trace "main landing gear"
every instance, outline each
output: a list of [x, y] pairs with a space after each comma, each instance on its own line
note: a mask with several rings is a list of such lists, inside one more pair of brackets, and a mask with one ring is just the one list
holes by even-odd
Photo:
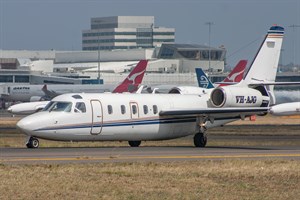
[[213, 119], [209, 119], [205, 116], [204, 116], [197, 118], [198, 133], [195, 134], [194, 139], [194, 143], [195, 147], [205, 147], [207, 143], [207, 139], [206, 130], [207, 130], [206, 125], [207, 120], [211, 120], [210, 121], [212, 124], [214, 120]]
[[139, 146], [141, 143], [141, 141], [128, 141], [129, 145], [132, 147], [139, 147]]
[[196, 134], [195, 133], [194, 139], [194, 143], [195, 147], [205, 147], [207, 142], [207, 137], [205, 133], [200, 132]]
[[34, 137], [30, 137], [26, 143], [27, 148], [38, 148], [39, 146], [39, 140], [38, 139]]

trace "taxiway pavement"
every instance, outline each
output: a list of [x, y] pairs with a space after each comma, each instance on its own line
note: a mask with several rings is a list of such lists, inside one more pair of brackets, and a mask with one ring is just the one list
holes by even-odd
[[140, 162], [157, 161], [161, 162], [170, 161], [185, 161], [192, 160], [215, 159], [264, 159], [273, 158], [296, 159], [300, 159], [300, 146], [279, 146], [261, 147], [257, 146], [249, 147], [232, 147], [210, 146], [205, 148], [185, 147], [187, 146], [181, 147], [180, 146], [172, 147], [166, 146], [168, 147], [139, 147], [135, 148], [129, 147], [111, 147], [89, 148], [41, 148], [37, 149], [15, 148], [0, 148], [0, 163], [5, 164], [26, 164], [47, 163], [45, 164], [54, 163], [83, 163], [106, 162]]

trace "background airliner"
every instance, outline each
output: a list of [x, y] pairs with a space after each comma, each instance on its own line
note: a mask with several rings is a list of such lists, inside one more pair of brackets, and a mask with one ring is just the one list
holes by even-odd
[[80, 93], [82, 92], [89, 93], [93, 93], [114, 92], [118, 92], [119, 88], [125, 89], [131, 92], [136, 91], [143, 78], [148, 61], [146, 60], [141, 60], [122, 83], [115, 89], [116, 85], [111, 84], [95, 85], [91, 84], [87, 85], [68, 85], [64, 84], [64, 85], [59, 84], [45, 85], [16, 85], [0, 86], [3, 87], [7, 87], [8, 94], [2, 94], [1, 96], [5, 101], [16, 102], [20, 101], [21, 102], [31, 102], [45, 100], [50, 100], [56, 96], [66, 93], [72, 93], [76, 92]]
[[[143, 79], [146, 69], [148, 61], [146, 60], [141, 60], [126, 78], [123, 82], [113, 89], [110, 90], [114, 93], [131, 92], [136, 92]], [[93, 86], [92, 90], [87, 89], [93, 85], [86, 86], [84, 85], [71, 85], [72, 87], [68, 85], [63, 85], [55, 86], [56, 90], [49, 90], [45, 84], [42, 89], [42, 90], [49, 99], [51, 99], [61, 94], [61, 92], [66, 91], [65, 93], [71, 93], [67, 90], [78, 90], [87, 93], [98, 91], [98, 93], [103, 93], [102, 89], [108, 86], [97, 85], [95, 86], [101, 88], [101, 89], [97, 89]], [[10, 106], [7, 111], [13, 114], [23, 114], [28, 115], [39, 111], [43, 109], [50, 101], [36, 101], [32, 102], [21, 103], [14, 105]], [[16, 96], [11, 95], [12, 98]]]
[[208, 90], [206, 94], [196, 95], [162, 94], [114, 94], [108, 93], [82, 94], [78, 93], [61, 95], [54, 98], [47, 106], [44, 111], [33, 114], [22, 119], [17, 123], [17, 127], [28, 136], [27, 148], [36, 148], [40, 145], [38, 138], [42, 138], [51, 140], [74, 141], [94, 141], [101, 140], [106, 141], [111, 140], [124, 141], [128, 141], [130, 146], [135, 147], [139, 146], [143, 140], [160, 140], [177, 138], [189, 135], [194, 135], [194, 143], [196, 147], [205, 147], [207, 142], [206, 129], [257, 114], [263, 115], [269, 111], [269, 106], [275, 103], [272, 85], [274, 83], [276, 75], [284, 31], [283, 27], [277, 26], [272, 26], [268, 32], [246, 75], [240, 83], [224, 87], [220, 87]]

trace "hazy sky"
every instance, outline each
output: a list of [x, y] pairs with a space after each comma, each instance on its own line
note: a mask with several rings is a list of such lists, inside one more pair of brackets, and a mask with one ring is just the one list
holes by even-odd
[[240, 59], [248, 59], [250, 62], [269, 27], [275, 24], [285, 26], [286, 32], [283, 44], [283, 63], [286, 64], [294, 61], [300, 65], [300, 27], [293, 30], [290, 25], [300, 25], [300, 0], [0, 0], [0, 49], [9, 50], [47, 50], [51, 49], [62, 50], [81, 50], [81, 36], [82, 30], [90, 29], [90, 18], [95, 17], [100, 17], [124, 15], [139, 16], [155, 16], [155, 26], [163, 26], [177, 29], [175, 39], [176, 43], [185, 43], [208, 44], [208, 26], [204, 24], [207, 22], [213, 22], [211, 37], [211, 45], [215, 47], [222, 45], [226, 46], [228, 64], [233, 65]]

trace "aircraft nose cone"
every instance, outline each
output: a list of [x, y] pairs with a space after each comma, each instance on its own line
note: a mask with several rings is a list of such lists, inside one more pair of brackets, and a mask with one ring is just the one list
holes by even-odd
[[31, 126], [30, 121], [29, 121], [25, 118], [17, 122], [16, 127], [18, 129], [24, 133], [28, 135], [30, 135], [30, 134], [32, 130], [31, 131]]
[[12, 108], [10, 107], [6, 110], [10, 113], [12, 113]]
[[18, 121], [16, 125], [16, 128], [20, 130], [23, 130], [25, 126], [24, 121], [23, 119], [22, 119]]

